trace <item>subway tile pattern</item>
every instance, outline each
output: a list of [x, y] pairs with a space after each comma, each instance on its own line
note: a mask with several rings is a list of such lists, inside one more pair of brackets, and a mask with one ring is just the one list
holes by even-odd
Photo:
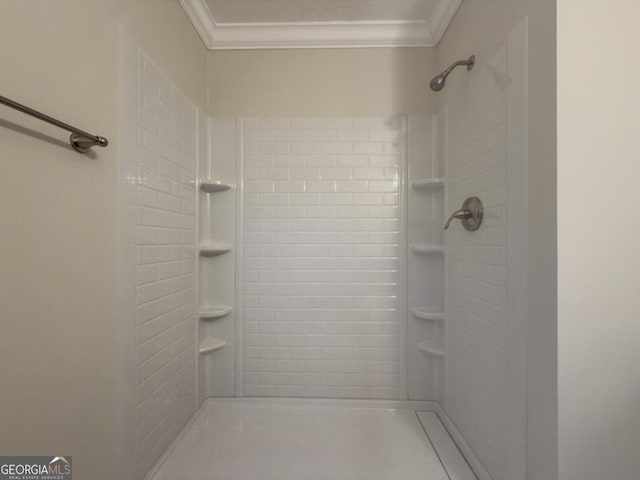
[[504, 45], [484, 65], [447, 108], [447, 171], [449, 212], [458, 209], [466, 197], [479, 196], [485, 207], [483, 226], [477, 232], [466, 232], [459, 222], [454, 222], [447, 234], [448, 255], [447, 354], [447, 412], [494, 480], [507, 480], [507, 324], [507, 125], [507, 94], [506, 49]]
[[248, 396], [322, 397], [342, 398], [401, 398], [402, 327], [399, 312], [399, 214], [400, 120], [396, 118], [249, 118], [243, 120], [243, 316], [243, 393]]
[[137, 208], [137, 312], [136, 316], [137, 390], [135, 441], [137, 464], [137, 478], [143, 478], [194, 413], [195, 405], [195, 198], [194, 182], [196, 171], [196, 107], [174, 87], [140, 49], [138, 55], [138, 135], [136, 204]]

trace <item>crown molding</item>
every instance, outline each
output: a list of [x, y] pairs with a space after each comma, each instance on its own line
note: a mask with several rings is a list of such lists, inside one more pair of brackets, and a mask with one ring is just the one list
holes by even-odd
[[205, 0], [178, 0], [199, 35], [207, 48], [212, 49], [215, 28], [216, 24], [211, 12], [207, 5]]
[[438, 44], [444, 35], [449, 25], [456, 13], [462, 2], [462, 0], [437, 0], [432, 9], [429, 20], [429, 26], [434, 44], [434, 46]]
[[208, 49], [267, 49], [290, 48], [348, 48], [371, 47], [431, 47], [437, 45], [462, 0], [439, 0], [434, 7], [435, 16], [430, 21], [338, 22], [253, 23], [233, 23], [217, 24], [205, 0], [178, 0]]
[[432, 43], [427, 22], [333, 22], [317, 23], [297, 22], [299, 23], [261, 24], [223, 24], [214, 26], [214, 35], [209, 47], [213, 49], [305, 48], [330, 48], [428, 46]]

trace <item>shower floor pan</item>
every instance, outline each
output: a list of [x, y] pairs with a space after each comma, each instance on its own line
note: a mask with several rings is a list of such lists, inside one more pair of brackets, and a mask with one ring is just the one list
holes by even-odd
[[167, 452], [150, 478], [154, 480], [476, 480], [467, 464], [427, 402], [406, 402], [288, 399], [244, 399], [209, 399]]

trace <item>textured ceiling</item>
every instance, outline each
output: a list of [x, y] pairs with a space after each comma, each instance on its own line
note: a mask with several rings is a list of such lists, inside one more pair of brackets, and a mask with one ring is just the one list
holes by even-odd
[[346, 22], [369, 21], [427, 21], [436, 0], [206, 0], [209, 8], [217, 24], [234, 23], [286, 23], [309, 22]]

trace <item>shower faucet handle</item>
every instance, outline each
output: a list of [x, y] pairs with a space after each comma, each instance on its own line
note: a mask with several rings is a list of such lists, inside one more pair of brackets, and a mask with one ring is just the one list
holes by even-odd
[[455, 211], [449, 218], [446, 223], [444, 229], [447, 230], [454, 219], [458, 219], [463, 220], [467, 219], [471, 217], [471, 213], [469, 210], [465, 209], [460, 209], [456, 211]]
[[462, 208], [456, 211], [450, 216], [443, 229], [447, 230], [454, 219], [460, 219], [465, 230], [470, 231], [474, 231], [478, 229], [482, 223], [483, 217], [483, 206], [481, 200], [476, 197], [470, 197], [465, 200], [462, 206]]

